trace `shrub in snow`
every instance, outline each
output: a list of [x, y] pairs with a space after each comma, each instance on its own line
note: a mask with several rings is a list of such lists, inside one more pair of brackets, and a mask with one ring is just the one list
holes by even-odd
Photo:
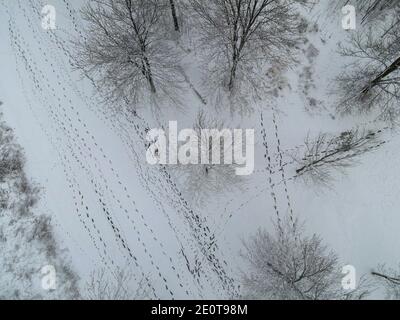
[[102, 268], [91, 273], [83, 292], [83, 299], [92, 300], [142, 300], [149, 299], [149, 279], [145, 276], [138, 280], [129, 268], [117, 268], [116, 271], [111, 273]]

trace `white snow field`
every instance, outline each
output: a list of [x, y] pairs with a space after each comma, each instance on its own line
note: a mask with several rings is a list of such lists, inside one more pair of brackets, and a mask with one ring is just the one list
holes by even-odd
[[[182, 110], [172, 107], [158, 114], [158, 119], [149, 120], [152, 114], [145, 105], [132, 114], [102, 104], [91, 83], [72, 69], [69, 53], [71, 49], [68, 39], [82, 35], [84, 26], [78, 10], [85, 1], [51, 0], [1, 0], [0, 5], [0, 97], [5, 120], [13, 129], [26, 154], [28, 175], [43, 187], [41, 200], [36, 210], [51, 215], [60, 245], [68, 250], [73, 268], [84, 281], [93, 270], [104, 268], [112, 275], [120, 268], [130, 269], [138, 279], [146, 278], [151, 299], [223, 299], [238, 297], [241, 271], [246, 267], [240, 256], [242, 241], [262, 226], [271, 230], [273, 219], [292, 210], [294, 215], [305, 220], [306, 233], [319, 233], [328, 246], [337, 252], [343, 264], [355, 265], [358, 276], [368, 273], [379, 264], [397, 265], [400, 260], [399, 208], [400, 138], [395, 131], [385, 131], [384, 137], [387, 143], [379, 149], [363, 156], [358, 164], [348, 169], [344, 175], [338, 173], [329, 189], [294, 179], [296, 168], [291, 165], [285, 152], [302, 144], [307, 134], [314, 135], [321, 131], [335, 133], [366, 123], [378, 129], [384, 126], [366, 116], [340, 118], [333, 115], [334, 98], [330, 94], [333, 79], [346, 64], [337, 52], [337, 43], [345, 39], [348, 32], [342, 29], [340, 9], [335, 16], [327, 13], [328, 1], [322, 1], [306, 14], [310, 25], [316, 24], [318, 29], [309, 28], [308, 41], [302, 45], [303, 54], [299, 54], [300, 63], [284, 73], [280, 83], [268, 83], [277, 95], [266, 101], [259, 101], [249, 115], [233, 117], [227, 112], [230, 125], [256, 129], [256, 170], [239, 188], [210, 194], [201, 206], [193, 204], [189, 195], [184, 193], [173, 172], [146, 164], [144, 139], [147, 129], [162, 125], [168, 127], [168, 120], [177, 120], [181, 128], [189, 127], [200, 108], [207, 114], [225, 114], [201, 103], [191, 89], [182, 99]], [[201, 92], [201, 76], [196, 53], [191, 52], [183, 59], [182, 66], [194, 86]], [[41, 25], [41, 8], [48, 3], [54, 5], [57, 11], [57, 30], [44, 30]], [[261, 117], [263, 121], [271, 159], [272, 174], [268, 172], [262, 136]], [[381, 292], [375, 292], [373, 297], [382, 298]]]

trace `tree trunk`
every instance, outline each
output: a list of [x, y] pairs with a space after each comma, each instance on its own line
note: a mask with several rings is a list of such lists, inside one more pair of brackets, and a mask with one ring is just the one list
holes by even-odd
[[384, 71], [376, 78], [372, 81], [362, 90], [362, 94], [366, 94], [367, 93], [374, 87], [379, 84], [379, 82], [389, 75], [390, 74], [395, 71], [400, 67], [400, 57], [394, 62]]
[[[228, 84], [229, 91], [233, 91], [234, 85], [236, 79], [237, 69], [242, 48], [243, 48], [244, 45], [243, 38], [240, 42], [239, 48], [238, 46], [237, 48], [237, 43], [239, 39], [237, 26], [235, 28], [232, 44], [233, 46], [232, 62], [232, 66], [230, 74], [230, 78], [229, 85]], [[236, 24], [237, 25], [237, 21]]]
[[230, 76], [229, 84], [228, 85], [229, 91], [232, 91], [234, 87], [234, 84], [236, 77], [237, 68], [238, 62], [236, 57], [234, 57], [233, 61], [233, 65], [231, 69]]
[[177, 16], [175, 3], [174, 0], [170, 0], [170, 4], [172, 15], [173, 21], [174, 23], [175, 31], [180, 32], [180, 29], [178, 20]]
[[296, 170], [296, 174], [298, 175], [302, 173], [305, 170], [319, 163], [323, 162], [328, 158], [334, 156], [344, 150], [341, 149], [337, 149], [331, 152], [332, 153], [327, 154], [320, 158], [306, 165], [301, 168]]
[[400, 285], [400, 278], [393, 277], [383, 274], [376, 272], [375, 273], [374, 271], [370, 273], [374, 276], [375, 276], [383, 278], [397, 285]]
[[150, 86], [151, 91], [152, 93], [156, 93], [156, 90], [154, 82], [152, 73], [150, 64], [148, 59], [145, 55], [143, 58], [144, 67], [143, 67], [145, 75], [146, 78]]

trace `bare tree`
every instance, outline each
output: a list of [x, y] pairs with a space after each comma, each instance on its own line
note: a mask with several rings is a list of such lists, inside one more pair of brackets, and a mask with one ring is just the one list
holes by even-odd
[[361, 155], [376, 149], [385, 143], [378, 138], [381, 133], [381, 129], [375, 132], [366, 130], [353, 129], [342, 133], [338, 136], [334, 136], [322, 133], [318, 135], [315, 139], [311, 139], [308, 135], [305, 141], [305, 149], [303, 153], [298, 152], [291, 157], [298, 163], [299, 167], [296, 171], [296, 177], [302, 177], [317, 183], [328, 184], [332, 177], [332, 170], [341, 171], [352, 165], [359, 159]]
[[378, 285], [383, 287], [385, 291], [386, 295], [386, 299], [400, 300], [400, 273], [399, 269], [397, 270], [381, 265], [382, 266], [378, 266], [377, 270], [371, 272], [371, 274], [376, 280]]
[[361, 299], [369, 294], [367, 285], [364, 280], [360, 280], [358, 287], [351, 291], [345, 291], [341, 286], [342, 277], [339, 262], [336, 254], [323, 245], [321, 238], [316, 235], [309, 237], [305, 236], [297, 221], [286, 219], [283, 223], [276, 225], [273, 234], [261, 229], [251, 239], [244, 243], [245, 250], [242, 255], [248, 263], [248, 268], [243, 275], [243, 282], [244, 296], [251, 299], [307, 300], [348, 299]]
[[162, 20], [166, 6], [163, 1], [149, 0], [92, 0], [82, 11], [83, 17], [87, 24], [87, 30], [85, 38], [77, 41], [76, 62], [77, 67], [95, 80], [107, 98], [116, 99], [130, 98], [132, 102], [149, 93], [153, 95], [165, 94], [172, 99], [175, 94], [171, 88], [176, 88], [181, 76], [177, 69], [177, 58], [173, 53], [173, 49], [165, 39]]
[[83, 299], [92, 300], [144, 300], [149, 298], [149, 293], [147, 285], [148, 281], [146, 277], [142, 277], [138, 282], [132, 273], [126, 269], [118, 268], [114, 274], [110, 275], [104, 268], [91, 272], [89, 280], [86, 284]]
[[[354, 111], [369, 112], [376, 110], [379, 118], [395, 123], [400, 113], [398, 106], [400, 99], [400, 20], [399, 18], [400, 8], [399, 2], [393, 3], [389, 1], [391, 10], [384, 10], [385, 14], [384, 18], [380, 19], [368, 20], [364, 27], [360, 27], [358, 31], [350, 36], [349, 43], [340, 47], [341, 53], [343, 56], [352, 60], [346, 67], [344, 72], [337, 77], [337, 93], [339, 97], [338, 111], [341, 113], [350, 113]], [[367, 10], [371, 16], [372, 7]]]
[[399, 5], [398, 0], [343, 0], [336, 2], [332, 2], [333, 5], [336, 11], [337, 7], [342, 7], [346, 5], [355, 5], [358, 13], [361, 17], [361, 24], [368, 23], [380, 18], [390, 10], [396, 9]]
[[[208, 157], [208, 164], [201, 163], [201, 156], [199, 153], [199, 164], [193, 165], [185, 165], [179, 164], [172, 169], [181, 185], [183, 190], [194, 205], [201, 206], [208, 202], [214, 196], [242, 190], [246, 184], [246, 178], [242, 176], [238, 176], [235, 171], [238, 166], [233, 160], [231, 165], [224, 162], [225, 151], [233, 153], [233, 138], [230, 142], [224, 138], [223, 133], [224, 123], [207, 117], [204, 112], [199, 112], [193, 128], [200, 138], [198, 142], [199, 147], [208, 146], [208, 150], [206, 150]], [[218, 153], [220, 157], [220, 164], [213, 164], [212, 157], [214, 153]], [[215, 129], [208, 132], [201, 131], [204, 129]]]
[[223, 86], [233, 93], [237, 88], [237, 80], [246, 78], [251, 81], [250, 77], [260, 63], [266, 60], [271, 63], [283, 64], [289, 61], [289, 52], [298, 40], [299, 28], [299, 18], [294, 9], [295, 1], [277, 0], [215, 0], [211, 1], [199, 0], [189, 0], [198, 20], [197, 24], [200, 29], [202, 42], [209, 50], [210, 54], [207, 58], [208, 62], [212, 67], [212, 75], [222, 81]]

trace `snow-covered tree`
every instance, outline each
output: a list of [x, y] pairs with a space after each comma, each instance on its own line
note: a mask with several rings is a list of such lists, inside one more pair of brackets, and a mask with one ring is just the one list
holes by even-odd
[[[200, 163], [201, 154], [199, 154], [199, 164], [193, 165], [185, 165], [179, 164], [172, 169], [181, 185], [184, 192], [194, 205], [201, 206], [215, 196], [222, 195], [242, 190], [246, 184], [246, 179], [242, 176], [238, 176], [235, 171], [238, 166], [233, 160], [231, 165], [224, 162], [225, 151], [233, 153], [234, 146], [233, 138], [230, 142], [227, 140], [221, 139], [224, 126], [223, 122], [207, 117], [204, 112], [200, 112], [197, 116], [193, 128], [200, 138], [198, 142], [199, 148], [207, 144], [208, 164]], [[220, 154], [220, 164], [213, 164], [212, 157], [214, 153]], [[217, 129], [206, 133], [202, 129]]]
[[261, 229], [243, 245], [245, 249], [242, 255], [249, 266], [243, 274], [243, 291], [244, 297], [252, 299], [304, 300], [361, 299], [368, 294], [368, 287], [365, 281], [361, 280], [355, 290], [347, 291], [341, 287], [342, 274], [340, 264], [336, 254], [325, 246], [318, 235], [306, 236], [303, 229], [299, 226], [298, 221], [287, 218], [281, 223], [275, 225], [275, 231], [271, 233]]
[[261, 85], [254, 80], [255, 71], [264, 62], [281, 65], [290, 62], [290, 52], [299, 39], [299, 27], [300, 19], [294, 8], [295, 2], [283, 0], [215, 0], [211, 1], [201, 0], [190, 0], [191, 5], [197, 19], [196, 25], [200, 32], [201, 42], [208, 52], [207, 61], [209, 68], [208, 78], [213, 78], [232, 93], [240, 87], [240, 83], [245, 80], [255, 86]]
[[336, 10], [338, 7], [342, 7], [346, 5], [353, 5], [356, 7], [358, 16], [360, 16], [361, 25], [362, 24], [368, 23], [380, 18], [389, 11], [399, 7], [399, 2], [396, 0], [341, 0], [337, 2], [332, 2]]
[[166, 39], [164, 29], [164, 16], [168, 5], [165, 1], [147, 0], [93, 0], [82, 9], [83, 17], [87, 24], [87, 30], [84, 38], [77, 41], [77, 50], [75, 54], [76, 66], [86, 74], [94, 79], [106, 97], [115, 100], [127, 98], [132, 102], [145, 97], [150, 93], [151, 96], [165, 96], [171, 99], [176, 100], [176, 91], [181, 75], [177, 68], [177, 58], [172, 47]]
[[395, 123], [400, 115], [399, 105], [400, 97], [400, 7], [399, 2], [381, 1], [379, 7], [385, 2], [387, 6], [378, 10], [374, 4], [379, 2], [375, 0], [367, 10], [371, 16], [373, 8], [385, 14], [375, 15], [375, 19], [369, 20], [359, 27], [357, 31], [351, 34], [348, 44], [341, 45], [341, 52], [343, 56], [352, 60], [337, 78], [337, 93], [339, 97], [338, 109], [339, 113], [364, 112], [376, 111], [378, 118]]
[[296, 177], [302, 177], [307, 181], [309, 180], [315, 183], [328, 184], [332, 179], [333, 171], [343, 172], [348, 167], [359, 161], [361, 156], [366, 153], [375, 150], [385, 143], [379, 137], [381, 130], [375, 131], [354, 129], [342, 133], [338, 136], [321, 133], [315, 138], [307, 137], [304, 144], [304, 149], [295, 153], [292, 157], [298, 165], [296, 172]]

